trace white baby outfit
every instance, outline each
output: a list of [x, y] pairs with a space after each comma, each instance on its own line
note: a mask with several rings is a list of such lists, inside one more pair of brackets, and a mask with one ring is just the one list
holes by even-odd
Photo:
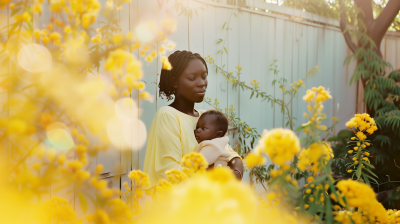
[[202, 141], [197, 147], [195, 151], [200, 153], [204, 156], [207, 161], [209, 165], [214, 164], [214, 167], [227, 166], [227, 162], [229, 162], [229, 158], [230, 154], [228, 147], [229, 147], [229, 138], [228, 136], [224, 136], [224, 137], [212, 139], [213, 140], [206, 140]]

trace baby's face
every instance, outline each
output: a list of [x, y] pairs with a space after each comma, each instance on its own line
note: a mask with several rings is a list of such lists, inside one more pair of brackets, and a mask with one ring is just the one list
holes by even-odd
[[196, 129], [194, 131], [195, 136], [198, 143], [199, 143], [205, 140], [210, 140], [215, 138], [219, 136], [218, 135], [217, 118], [213, 115], [206, 115], [201, 117], [200, 117], [196, 125]]

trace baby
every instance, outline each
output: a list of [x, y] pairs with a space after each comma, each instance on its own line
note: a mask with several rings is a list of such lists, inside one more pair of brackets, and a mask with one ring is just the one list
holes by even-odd
[[228, 127], [228, 120], [226, 116], [221, 112], [216, 110], [208, 110], [201, 115], [196, 125], [196, 129], [194, 130], [195, 138], [199, 144], [195, 151], [200, 153], [204, 156], [207, 161], [209, 165], [214, 164], [214, 168], [215, 167], [227, 166], [228, 158], [230, 155], [229, 151], [226, 147], [229, 142], [229, 137], [225, 135], [227, 131]]

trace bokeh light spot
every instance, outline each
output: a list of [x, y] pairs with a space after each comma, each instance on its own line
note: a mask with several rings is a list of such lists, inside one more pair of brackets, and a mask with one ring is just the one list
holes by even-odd
[[42, 72], [47, 70], [51, 68], [52, 64], [52, 58], [51, 54], [46, 47], [36, 44], [30, 44], [23, 46], [19, 52], [17, 57], [19, 65], [24, 69], [27, 71], [34, 73]]

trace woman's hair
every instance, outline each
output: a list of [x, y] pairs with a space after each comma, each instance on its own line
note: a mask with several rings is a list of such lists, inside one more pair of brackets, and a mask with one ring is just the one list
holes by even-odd
[[205, 61], [199, 54], [188, 51], [176, 51], [168, 57], [168, 59], [172, 67], [171, 71], [163, 69], [161, 71], [159, 87], [159, 95], [163, 100], [163, 94], [168, 101], [174, 98], [171, 96], [175, 94], [175, 89], [173, 86], [173, 81], [178, 79], [178, 78], [186, 68], [190, 60], [197, 59], [201, 61], [204, 65], [208, 74], [208, 69], [207, 65]]
[[217, 124], [216, 122], [216, 124], [218, 128], [218, 130], [223, 132], [223, 136], [225, 135], [228, 129], [229, 122], [228, 119], [225, 114], [220, 111], [216, 110], [208, 110], [202, 114], [199, 119], [207, 115], [212, 115], [216, 117]]

